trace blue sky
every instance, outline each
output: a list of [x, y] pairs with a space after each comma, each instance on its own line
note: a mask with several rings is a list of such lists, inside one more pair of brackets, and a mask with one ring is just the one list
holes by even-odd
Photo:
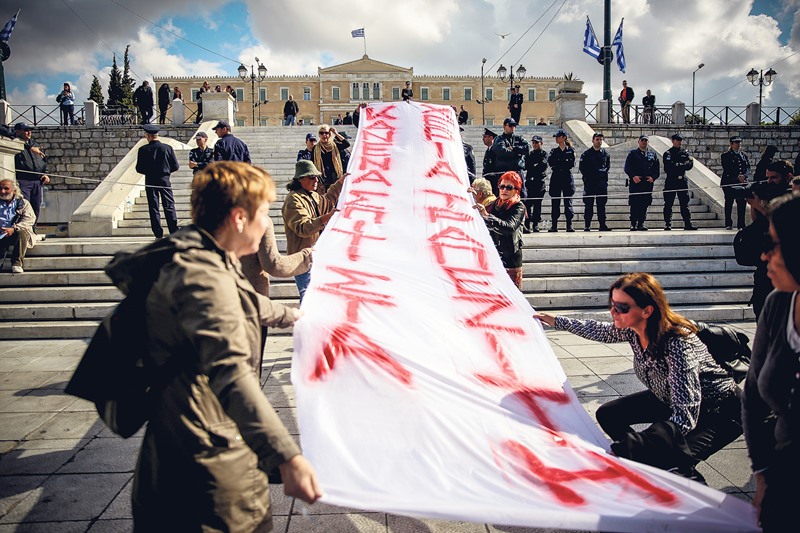
[[[155, 75], [207, 76], [235, 75], [239, 60], [250, 66], [257, 55], [273, 75], [316, 74], [317, 68], [361, 58], [364, 41], [350, 38], [350, 30], [365, 26], [367, 51], [375, 59], [414, 69], [416, 74], [480, 74], [480, 57], [487, 57], [487, 65], [524, 62], [531, 76], [558, 76], [571, 71], [583, 79], [590, 104], [600, 98], [603, 71], [581, 49], [585, 17], [589, 14], [597, 31], [602, 32], [602, 1], [590, 0], [557, 0], [550, 10], [553, 0], [437, 0], [330, 0], [317, 5], [293, 0], [40, 0], [35, 1], [5, 0], [0, 8], [0, 18], [4, 21], [21, 7], [20, 20], [11, 39], [12, 58], [4, 63], [7, 90], [12, 105], [53, 103], [63, 81], [72, 82], [81, 98], [86, 96], [94, 74], [106, 85], [112, 53], [109, 47], [120, 54], [131, 44], [132, 69], [137, 82]], [[757, 99], [757, 90], [742, 80], [749, 69], [775, 67], [780, 76], [765, 92], [765, 105], [800, 105], [800, 54], [791, 56], [800, 49], [800, 0], [612, 0], [613, 27], [625, 16], [625, 47], [629, 72], [612, 74], [612, 87], [618, 87], [623, 77], [643, 93], [649, 87], [663, 104], [691, 98], [691, 70], [702, 61], [706, 66], [697, 75], [697, 101], [710, 105], [743, 105]], [[131, 10], [218, 54], [206, 52], [130, 14]], [[496, 36], [501, 33], [512, 33], [506, 40]], [[535, 38], [540, 41], [526, 52]], [[524, 33], [543, 14], [542, 20]]]

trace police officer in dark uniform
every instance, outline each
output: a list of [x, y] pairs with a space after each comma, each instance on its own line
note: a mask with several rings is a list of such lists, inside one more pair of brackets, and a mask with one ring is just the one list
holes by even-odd
[[[462, 144], [464, 155], [465, 161], [468, 171], [468, 176], [470, 184], [473, 182], [476, 177], [476, 163], [475, 159], [472, 145], [464, 142], [462, 137]], [[465, 129], [460, 127], [460, 132], [463, 132]]]
[[204, 132], [200, 131], [195, 135], [195, 140], [197, 144], [197, 148], [190, 150], [189, 157], [189, 167], [193, 169], [193, 174], [204, 168], [210, 163], [214, 161], [213, 156], [213, 150], [207, 146], [208, 135]]
[[724, 196], [724, 204], [725, 226], [728, 230], [733, 229], [732, 212], [734, 200], [737, 207], [737, 226], [740, 230], [745, 227], [745, 198], [736, 196], [732, 186], [733, 185], [746, 183], [751, 166], [745, 153], [740, 150], [742, 139], [738, 136], [731, 136], [730, 141], [730, 150], [721, 154], [721, 161], [723, 169], [721, 180]]
[[511, 93], [508, 106], [509, 111], [511, 116], [517, 123], [520, 121], [522, 106], [524, 100], [523, 96], [520, 92], [520, 85], [515, 85]]
[[152, 124], [147, 124], [143, 126], [148, 144], [139, 148], [137, 156], [136, 171], [145, 176], [146, 193], [152, 230], [156, 238], [161, 238], [163, 234], [160, 217], [159, 206], [159, 195], [163, 204], [165, 216], [170, 234], [178, 231], [178, 224], [173, 193], [171, 188], [170, 177], [171, 173], [176, 171], [181, 167], [171, 146], [161, 143], [158, 139], [159, 126]]
[[608, 198], [608, 173], [610, 168], [611, 160], [609, 153], [602, 146], [604, 138], [603, 133], [595, 132], [592, 137], [592, 146], [581, 155], [579, 162], [579, 169], [581, 173], [584, 186], [584, 194], [583, 199], [585, 206], [585, 224], [584, 231], [589, 232], [594, 213], [594, 206], [596, 202], [599, 227], [600, 231], [611, 231], [606, 222], [606, 206]]
[[[504, 172], [513, 171], [521, 175], [524, 175], [524, 159], [530, 151], [530, 145], [522, 136], [514, 134], [517, 123], [513, 118], [505, 118], [503, 125], [504, 133], [496, 137], [490, 150], [493, 157], [493, 165], [492, 172], [484, 177], [491, 183], [493, 192], [497, 196], [499, 196], [498, 182], [500, 177]], [[521, 196], [526, 198], [526, 191], [522, 190]]]
[[539, 232], [538, 224], [541, 223], [542, 201], [546, 191], [545, 181], [545, 177], [548, 166], [547, 161], [547, 153], [541, 148], [542, 142], [542, 138], [538, 135], [534, 135], [531, 140], [531, 150], [525, 159], [525, 165], [526, 173], [525, 186], [527, 195], [527, 199], [523, 200], [528, 212], [528, 217], [525, 222], [525, 232]]
[[554, 135], [558, 146], [552, 149], [548, 157], [548, 163], [552, 170], [551, 175], [549, 193], [551, 197], [552, 214], [551, 212], [552, 225], [548, 232], [557, 232], [557, 222], [561, 213], [560, 204], [563, 197], [564, 211], [567, 223], [566, 232], [574, 232], [572, 221], [574, 217], [572, 198], [575, 192], [574, 180], [571, 171], [575, 164], [575, 154], [570, 142], [567, 138], [567, 134], [563, 129], [559, 129]]
[[494, 157], [491, 152], [491, 149], [497, 134], [487, 128], [485, 128], [482, 139], [484, 144], [487, 148], [484, 155], [482, 177], [488, 180], [493, 171], [494, 163]]
[[664, 170], [666, 176], [664, 186], [664, 212], [665, 230], [671, 230], [672, 209], [676, 195], [679, 201], [681, 215], [684, 222], [684, 230], [698, 230], [691, 222], [691, 216], [688, 206], [689, 200], [688, 183], [685, 172], [693, 168], [693, 157], [682, 146], [683, 137], [678, 133], [671, 136], [673, 147], [664, 152], [662, 157]]
[[660, 174], [660, 165], [656, 152], [648, 149], [649, 139], [647, 135], [640, 135], [638, 142], [638, 148], [631, 150], [626, 159], [624, 170], [628, 178], [631, 231], [648, 231], [644, 225], [647, 213], [647, 209], [652, 202], [652, 196], [653, 184]]

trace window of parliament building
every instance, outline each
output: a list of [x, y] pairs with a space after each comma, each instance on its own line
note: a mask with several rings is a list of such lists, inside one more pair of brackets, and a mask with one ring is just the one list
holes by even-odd
[[[469, 124], [482, 124], [481, 76], [435, 75], [414, 76], [413, 68], [406, 68], [381, 62], [364, 55], [361, 59], [325, 68], [318, 68], [317, 76], [267, 76], [264, 81], [256, 82], [255, 92], [259, 102], [256, 108], [256, 124], [263, 126], [282, 124], [284, 104], [290, 94], [299, 106], [298, 120], [305, 124], [333, 123], [336, 116], [353, 112], [360, 103], [401, 101], [401, 93], [406, 81], [411, 81], [415, 101], [454, 106], [459, 111], [462, 104], [469, 114]], [[167, 83], [173, 88], [177, 85], [185, 95], [190, 95], [186, 102], [187, 114], [196, 112], [196, 95], [203, 81], [208, 81], [211, 87], [231, 85], [235, 89], [238, 106], [235, 123], [240, 126], [253, 126], [252, 102], [250, 80], [242, 80], [239, 76], [221, 77], [154, 77], [154, 87]], [[521, 125], [534, 125], [542, 119], [550, 125], [554, 120], [556, 86], [560, 79], [556, 77], [527, 77], [518, 83], [525, 98], [520, 121]], [[507, 108], [508, 98], [497, 98], [509, 94], [509, 84], [492, 75], [486, 75], [483, 80], [484, 92], [483, 104], [487, 125], [500, 125], [509, 114]]]

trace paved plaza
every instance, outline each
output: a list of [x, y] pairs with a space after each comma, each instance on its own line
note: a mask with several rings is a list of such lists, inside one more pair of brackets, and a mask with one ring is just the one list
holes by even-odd
[[[141, 436], [124, 440], [111, 434], [97, 418], [93, 405], [62, 393], [87, 344], [83, 340], [55, 341], [0, 341], [0, 532], [131, 532], [130, 499], [132, 475]], [[548, 530], [417, 519], [317, 504], [310, 506], [284, 496], [281, 487], [272, 487], [275, 532], [366, 533], [524, 532], [543, 533]], [[627, 344], [602, 345], [565, 332], [551, 331], [547, 334], [574, 390], [592, 417], [598, 406], [616, 397], [644, 389], [633, 374], [631, 350]], [[268, 340], [262, 388], [292, 434], [298, 435], [293, 390], [290, 381], [292, 340], [288, 337], [273, 337]], [[742, 437], [697, 467], [712, 487], [749, 501], [755, 490]], [[752, 336], [756, 325], [751, 322], [734, 324]]]

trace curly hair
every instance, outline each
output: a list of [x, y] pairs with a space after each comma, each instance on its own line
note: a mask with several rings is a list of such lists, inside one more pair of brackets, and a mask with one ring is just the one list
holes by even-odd
[[212, 233], [220, 227], [233, 208], [238, 207], [245, 209], [250, 216], [255, 216], [256, 211], [263, 202], [273, 202], [276, 198], [276, 190], [274, 182], [270, 175], [262, 169], [243, 162], [219, 161], [210, 164], [195, 174], [192, 182], [191, 205], [192, 218], [195, 224]]

